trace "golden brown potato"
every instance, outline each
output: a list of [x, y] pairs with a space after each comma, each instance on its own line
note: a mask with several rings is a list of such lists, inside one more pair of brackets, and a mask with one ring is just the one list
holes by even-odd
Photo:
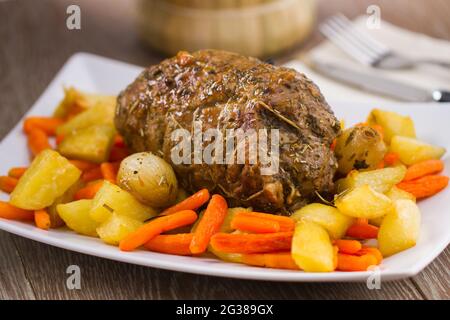
[[361, 170], [371, 170], [376, 169], [386, 153], [386, 147], [379, 133], [371, 127], [365, 126], [355, 126], [346, 130], [337, 138], [336, 143], [335, 154], [338, 160], [338, 172], [345, 175], [354, 169]]

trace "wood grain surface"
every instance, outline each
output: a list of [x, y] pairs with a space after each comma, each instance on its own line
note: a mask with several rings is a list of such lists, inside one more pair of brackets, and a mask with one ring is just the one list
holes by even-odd
[[[278, 283], [215, 278], [167, 271], [125, 264], [71, 252], [46, 245], [0, 231], [0, 299], [332, 299], [450, 299], [450, 248], [446, 249], [432, 264], [416, 277], [402, 281], [382, 282], [381, 290], [369, 290], [365, 284], [349, 283], [325, 283], [321, 284], [299, 283]], [[83, 1], [17, 0], [13, 1], [0, 1], [0, 91], [0, 139], [4, 136], [18, 121], [39, 96], [67, 59], [75, 52], [85, 51], [144, 66], [160, 61], [163, 57], [145, 47], [139, 40], [134, 23], [134, 1], [108, 0]], [[368, 5], [377, 3], [381, 8], [383, 18], [399, 26], [440, 38], [450, 40], [450, 0], [337, 0], [331, 1], [321, 0], [319, 4], [318, 22], [337, 12], [342, 12], [351, 18], [364, 13]], [[70, 31], [65, 27], [66, 7], [74, 3], [80, 5], [82, 12], [82, 29]], [[305, 44], [300, 45], [274, 58], [277, 62], [283, 62], [314, 46], [322, 39], [316, 30]], [[81, 269], [81, 290], [69, 290], [66, 285], [67, 275], [66, 270], [69, 265], [78, 265]]]

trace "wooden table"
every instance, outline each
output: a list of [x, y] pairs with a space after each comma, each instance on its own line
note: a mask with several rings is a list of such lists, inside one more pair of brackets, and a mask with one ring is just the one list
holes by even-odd
[[[450, 251], [448, 247], [432, 264], [416, 277], [401, 281], [383, 282], [381, 290], [368, 290], [365, 284], [339, 283], [335, 284], [275, 283], [226, 279], [172, 272], [120, 263], [63, 250], [6, 233], [0, 231], [0, 299], [212, 299], [360, 299], [429, 299], [450, 298]], [[159, 61], [161, 57], [144, 47], [139, 41], [134, 27], [130, 2], [120, 0], [80, 1], [17, 1], [0, 2], [0, 76], [0, 139], [8, 132], [40, 95], [63, 64], [76, 51], [86, 51], [140, 65], [147, 65]], [[363, 0], [359, 1], [343, 0], [328, 1], [324, 0], [320, 2], [319, 21], [336, 12], [340, 11], [351, 17], [364, 13], [368, 5], [374, 3], [380, 5], [383, 18], [400, 26], [441, 38], [450, 40], [450, 2], [446, 0]], [[82, 11], [82, 31], [70, 31], [65, 28], [66, 9], [69, 3], [79, 3]], [[66, 285], [66, 268], [73, 264], [81, 266], [82, 290], [67, 290]], [[322, 38], [315, 32], [308, 42], [276, 58], [280, 62], [313, 46]]]

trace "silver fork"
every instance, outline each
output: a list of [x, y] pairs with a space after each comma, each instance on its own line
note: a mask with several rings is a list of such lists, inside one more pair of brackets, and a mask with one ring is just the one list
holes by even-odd
[[389, 69], [409, 69], [414, 67], [418, 64], [432, 64], [447, 68], [450, 68], [450, 62], [441, 61], [429, 59], [412, 60], [396, 53], [391, 49], [368, 34], [363, 32], [354, 26], [350, 20], [341, 13], [330, 18], [319, 26], [321, 33], [329, 39], [333, 43], [355, 59], [363, 64], [378, 68]]

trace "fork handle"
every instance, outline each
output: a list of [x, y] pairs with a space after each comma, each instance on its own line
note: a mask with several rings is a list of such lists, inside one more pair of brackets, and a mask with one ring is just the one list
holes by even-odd
[[432, 94], [433, 98], [434, 101], [439, 102], [450, 102], [450, 91], [438, 90], [434, 90]]

